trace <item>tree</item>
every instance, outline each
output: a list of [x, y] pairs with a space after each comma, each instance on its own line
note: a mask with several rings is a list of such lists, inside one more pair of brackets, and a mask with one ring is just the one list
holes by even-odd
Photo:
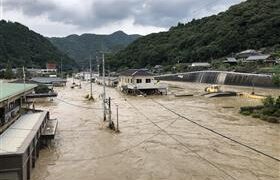
[[5, 80], [6, 79], [10, 79], [14, 78], [14, 74], [12, 70], [12, 68], [9, 62], [6, 67], [6, 69], [4, 75]]
[[278, 87], [280, 87], [280, 74], [278, 73], [276, 74], [274, 74], [272, 78], [273, 83]]

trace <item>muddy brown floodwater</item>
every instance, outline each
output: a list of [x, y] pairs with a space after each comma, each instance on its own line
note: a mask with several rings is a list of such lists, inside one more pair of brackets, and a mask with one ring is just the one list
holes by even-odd
[[[280, 180], [280, 124], [273, 124], [249, 117], [242, 116], [238, 112], [240, 106], [261, 104], [259, 100], [246, 99], [240, 97], [208, 98], [199, 96], [203, 91], [205, 84], [170, 82], [169, 96], [140, 97], [124, 96], [115, 89], [107, 88], [107, 93], [113, 100], [112, 108], [114, 122], [116, 118], [116, 104], [119, 105], [120, 134], [116, 134], [107, 129], [102, 120], [101, 100], [99, 96], [102, 91], [102, 87], [97, 85], [93, 86], [96, 102], [85, 101], [84, 96], [89, 92], [89, 84], [84, 82], [81, 89], [70, 89], [70, 81], [65, 88], [57, 88], [59, 95], [53, 102], [38, 103], [36, 107], [50, 111], [52, 118], [58, 118], [59, 122], [58, 131], [54, 141], [51, 146], [40, 151], [40, 156], [32, 173], [32, 180], [154, 180], [162, 179], [175, 180], [217, 180], [221, 179], [264, 180]], [[280, 90], [256, 89], [257, 93], [263, 94], [270, 93], [274, 95], [280, 95]], [[195, 97], [175, 97], [171, 94], [177, 92], [194, 93]], [[250, 91], [252, 88], [224, 86], [225, 90]], [[264, 155], [254, 150], [261, 151]]]

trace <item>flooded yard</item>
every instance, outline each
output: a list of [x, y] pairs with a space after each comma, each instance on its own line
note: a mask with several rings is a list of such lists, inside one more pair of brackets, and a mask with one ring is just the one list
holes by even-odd
[[[56, 138], [50, 147], [42, 150], [32, 175], [32, 180], [81, 180], [110, 180], [115, 179], [126, 180], [151, 180], [155, 179], [182, 180], [220, 179], [269, 180], [278, 180], [280, 176], [280, 125], [266, 122], [253, 118], [240, 115], [238, 111], [241, 106], [261, 104], [260, 100], [249, 99], [238, 97], [208, 98], [200, 96], [207, 85], [203, 84], [189, 83], [169, 82], [169, 95], [165, 96], [140, 97], [126, 96], [112, 88], [107, 88], [107, 95], [112, 97], [112, 116], [115, 123], [116, 119], [116, 105], [119, 105], [119, 121], [121, 133], [117, 134], [106, 128], [107, 124], [103, 122], [103, 114], [100, 96], [103, 87], [93, 84], [95, 102], [87, 102], [84, 97], [89, 93], [89, 84], [84, 82], [81, 89], [70, 89], [70, 81], [66, 87], [55, 89], [60, 94], [54, 101], [36, 104], [36, 108], [49, 110], [52, 118], [58, 118], [59, 122]], [[256, 93], [263, 94], [270, 93], [274, 95], [280, 94], [280, 90], [256, 89]], [[224, 86], [225, 90], [245, 91], [249, 92], [252, 88]], [[192, 93], [194, 97], [174, 97], [173, 93], [177, 92]]]

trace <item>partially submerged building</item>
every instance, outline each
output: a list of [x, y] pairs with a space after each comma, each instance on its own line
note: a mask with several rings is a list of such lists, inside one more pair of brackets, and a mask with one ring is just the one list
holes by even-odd
[[159, 83], [159, 81], [156, 81], [153, 74], [148, 71], [149, 70], [143, 69], [130, 69], [120, 73], [119, 80], [118, 88], [123, 92], [127, 94], [131, 94], [135, 95], [140, 94], [144, 94], [148, 95], [155, 94], [167, 94], [167, 85]]
[[[118, 77], [105, 77], [105, 86], [112, 87], [117, 87], [118, 83]], [[97, 77], [95, 79], [96, 84], [102, 85], [103, 83], [103, 77], [101, 76]]]
[[0, 83], [0, 117], [1, 121], [0, 130], [0, 179], [11, 180], [27, 180], [31, 178], [31, 171], [35, 166], [36, 159], [39, 157], [39, 150], [43, 142], [54, 137], [57, 125], [57, 120], [49, 120], [49, 112], [32, 109], [32, 110], [22, 107], [25, 100], [25, 95], [32, 93], [36, 85], [28, 84]]
[[66, 86], [67, 80], [65, 79], [60, 78], [56, 77], [35, 77], [31, 79], [31, 81], [37, 84], [45, 85], [50, 86]]

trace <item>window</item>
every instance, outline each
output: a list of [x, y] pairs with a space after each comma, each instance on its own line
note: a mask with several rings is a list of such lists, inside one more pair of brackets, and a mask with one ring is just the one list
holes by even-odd
[[142, 83], [142, 79], [136, 79], [137, 84]]
[[146, 83], [151, 83], [151, 79], [146, 79]]

